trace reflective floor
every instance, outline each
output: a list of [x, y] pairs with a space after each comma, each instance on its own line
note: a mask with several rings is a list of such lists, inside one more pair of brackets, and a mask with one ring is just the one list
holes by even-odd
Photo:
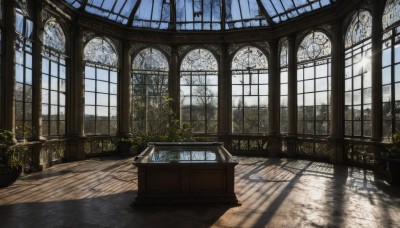
[[382, 181], [376, 179], [371, 171], [341, 166], [336, 167], [325, 163], [297, 160], [239, 157], [240, 164], [236, 167], [236, 193], [242, 204], [241, 206], [218, 205], [181, 205], [131, 206], [137, 190], [137, 175], [136, 168], [132, 166], [132, 159], [112, 158], [103, 158], [56, 165], [39, 173], [24, 175], [12, 186], [0, 189], [0, 227], [156, 227], [400, 227], [400, 187], [389, 187]]

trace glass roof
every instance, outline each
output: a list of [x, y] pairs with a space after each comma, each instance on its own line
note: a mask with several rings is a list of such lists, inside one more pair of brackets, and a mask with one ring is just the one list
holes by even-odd
[[79, 10], [105, 18], [115, 22], [134, 27], [168, 30], [228, 30], [241, 28], [262, 27], [266, 27], [273, 24], [277, 24], [328, 6], [340, 0], [174, 0], [72, 0], [63, 0], [73, 7]]

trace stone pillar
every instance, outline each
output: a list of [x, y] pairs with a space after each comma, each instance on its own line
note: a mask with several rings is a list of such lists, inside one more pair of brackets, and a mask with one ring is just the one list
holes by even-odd
[[33, 81], [32, 96], [33, 94], [32, 100], [33, 104], [32, 111], [32, 117], [33, 139], [36, 140], [40, 139], [42, 135], [42, 90], [42, 75], [41, 77], [42, 69], [42, 45], [43, 45], [41, 40], [43, 24], [42, 19], [43, 2], [39, 0], [35, 0], [35, 16], [34, 20], [35, 26], [33, 50]]
[[1, 91], [3, 93], [2, 100], [3, 98], [2, 114], [3, 122], [1, 127], [3, 129], [12, 131], [15, 135], [15, 101], [14, 103], [15, 95], [15, 51], [16, 45], [15, 22], [15, 10], [14, 1], [4, 1], [5, 10], [4, 21], [5, 25], [4, 38], [4, 56], [3, 54], [4, 61], [4, 72], [2, 80], [3, 80], [3, 87]]
[[172, 109], [174, 113], [174, 114], [173, 118], [178, 119], [180, 118], [180, 78], [179, 73], [178, 52], [178, 47], [174, 45], [171, 48], [171, 57], [169, 75], [168, 83], [169, 95], [172, 100], [170, 103]]
[[33, 76], [32, 101], [32, 115], [33, 143], [31, 149], [32, 149], [30, 169], [29, 171], [39, 171], [43, 169], [40, 163], [40, 155], [42, 148], [42, 141], [41, 143], [42, 135], [42, 75], [42, 42], [41, 40], [43, 24], [42, 20], [43, 2], [40, 0], [34, 0], [34, 32], [33, 55]]
[[220, 49], [219, 64], [218, 70], [219, 68], [218, 85], [218, 102], [219, 106], [218, 110], [219, 124], [219, 141], [223, 142], [225, 147], [230, 151], [230, 140], [229, 135], [231, 127], [231, 109], [230, 105], [231, 99], [231, 86], [230, 67], [228, 51], [228, 44], [224, 43], [219, 44]]
[[383, 1], [372, 1], [372, 31], [371, 42], [372, 46], [371, 51], [372, 51], [371, 62], [371, 80], [372, 84], [371, 91], [372, 100], [371, 109], [371, 120], [372, 118], [371, 128], [372, 132], [371, 137], [372, 142], [366, 150], [372, 153], [376, 154], [382, 150], [382, 149], [378, 143], [382, 140], [382, 127], [382, 84], [382, 31], [383, 33], [382, 18], [383, 10], [385, 6]]
[[371, 69], [371, 74], [372, 90], [371, 94], [372, 98], [372, 103], [371, 107], [372, 111], [372, 141], [377, 142], [381, 140], [382, 136], [382, 88], [381, 61], [382, 39], [382, 6], [381, 1], [373, 1], [372, 14], [372, 46]]
[[84, 143], [84, 130], [83, 126], [84, 110], [84, 100], [83, 73], [84, 69], [83, 56], [83, 44], [82, 39], [83, 33], [76, 24], [75, 28], [72, 32], [71, 37], [73, 37], [71, 40], [72, 44], [70, 50], [71, 60], [70, 72], [68, 75], [68, 85], [67, 96], [71, 99], [68, 99], [68, 114], [67, 118], [68, 122], [68, 134], [69, 138], [65, 158], [68, 161], [80, 160], [85, 158]]
[[296, 156], [297, 151], [296, 141], [297, 135], [297, 73], [296, 64], [295, 35], [288, 36], [288, 125], [287, 148], [287, 152], [290, 157]]
[[118, 99], [119, 97], [118, 106], [118, 136], [126, 136], [130, 135], [130, 90], [131, 66], [130, 45], [130, 41], [123, 41], [123, 47], [121, 71], [119, 78], [118, 89]]
[[269, 118], [269, 124], [268, 147], [268, 151], [270, 156], [278, 156], [281, 150], [281, 141], [279, 135], [279, 124], [280, 110], [279, 103], [280, 79], [278, 71], [278, 46], [279, 42], [276, 40], [272, 40], [268, 42], [270, 49], [268, 73], [269, 71], [269, 100], [268, 104]]
[[74, 88], [72, 90], [74, 94], [73, 99], [74, 104], [72, 108], [73, 112], [74, 120], [72, 135], [79, 136], [84, 136], [84, 69], [85, 67], [83, 61], [83, 33], [80, 28], [76, 28], [75, 34], [74, 45], [74, 50], [73, 54], [74, 58], [73, 63], [74, 64], [73, 71], [73, 75], [71, 79], [72, 84]]
[[332, 29], [332, 47], [331, 78], [331, 104], [330, 111], [331, 115], [330, 117], [331, 133], [329, 138], [328, 138], [330, 145], [331, 162], [336, 163], [344, 163], [344, 157], [343, 153], [344, 145], [343, 137], [344, 133], [344, 115], [343, 117], [344, 109], [344, 53], [344, 46], [342, 30], [342, 21], [338, 20], [333, 24]]

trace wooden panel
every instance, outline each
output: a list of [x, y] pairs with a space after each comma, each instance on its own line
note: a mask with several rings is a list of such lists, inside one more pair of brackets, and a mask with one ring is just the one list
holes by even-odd
[[191, 192], [196, 193], [206, 193], [211, 192], [209, 193], [221, 192], [221, 193], [225, 192], [226, 187], [225, 180], [225, 170], [192, 170], [191, 179]]
[[147, 192], [150, 193], [177, 193], [181, 192], [181, 184], [182, 186], [181, 179], [180, 170], [178, 169], [156, 169], [152, 170], [149, 170], [147, 174]]

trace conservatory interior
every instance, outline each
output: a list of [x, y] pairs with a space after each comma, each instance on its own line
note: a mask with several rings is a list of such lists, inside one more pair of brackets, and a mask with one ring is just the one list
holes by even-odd
[[[22, 173], [12, 185], [0, 189], [0, 227], [130, 227], [134, 224], [143, 227], [315, 227], [395, 227], [400, 221], [400, 0], [0, 0], [0, 166], [11, 160], [22, 168]], [[162, 175], [153, 183], [140, 180], [136, 160], [150, 142], [221, 142], [235, 165], [234, 174], [219, 175], [234, 190], [238, 200], [235, 205], [219, 204], [157, 204], [150, 206], [132, 205], [141, 182], [158, 186], [175, 178], [184, 180], [188, 175], [185, 170], [177, 176]], [[191, 182], [186, 188], [204, 191], [204, 180]], [[209, 161], [208, 154], [194, 154], [195, 159]], [[215, 171], [203, 171], [204, 177], [212, 177]], [[19, 152], [6, 158], [6, 152]], [[9, 139], [9, 148], [2, 139]]]

